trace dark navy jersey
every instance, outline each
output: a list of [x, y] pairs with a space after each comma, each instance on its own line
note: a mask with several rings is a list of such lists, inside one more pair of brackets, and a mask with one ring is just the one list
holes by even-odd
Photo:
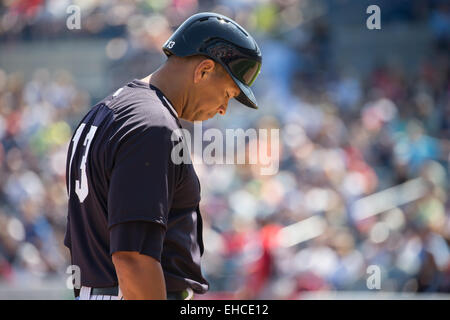
[[202, 277], [200, 261], [203, 252], [202, 231], [202, 219], [199, 211], [200, 185], [192, 163], [173, 164], [171, 157], [172, 150], [177, 143], [184, 143], [180, 132], [177, 139], [172, 139], [172, 133], [181, 127], [175, 110], [159, 89], [138, 80], [134, 80], [94, 106], [81, 121], [72, 138], [67, 155], [66, 177], [69, 198], [67, 228], [64, 243], [70, 249], [72, 264], [80, 267], [81, 285], [92, 287], [107, 287], [119, 285], [111, 255], [117, 251], [137, 251], [160, 261], [164, 272], [167, 291], [180, 291], [189, 287], [199, 294], [208, 290], [208, 282]]

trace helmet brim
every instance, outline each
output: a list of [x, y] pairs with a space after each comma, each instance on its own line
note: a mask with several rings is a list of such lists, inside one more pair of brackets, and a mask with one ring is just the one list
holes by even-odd
[[256, 99], [250, 87], [244, 84], [238, 79], [230, 72], [229, 73], [230, 75], [233, 80], [240, 89], [240, 93], [235, 99], [241, 103], [253, 109], [258, 109], [258, 107]]

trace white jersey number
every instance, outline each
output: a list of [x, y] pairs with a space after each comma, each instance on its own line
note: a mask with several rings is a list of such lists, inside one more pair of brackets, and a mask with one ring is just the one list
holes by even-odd
[[[89, 131], [84, 140], [83, 146], [85, 147], [84, 153], [81, 161], [80, 168], [81, 174], [80, 179], [75, 181], [75, 191], [81, 204], [87, 196], [89, 192], [88, 187], [86, 171], [86, 163], [90, 146], [95, 134], [98, 127], [92, 125], [89, 130]], [[69, 167], [69, 197], [70, 195], [70, 189], [71, 181], [70, 179], [71, 167], [74, 154], [81, 135], [86, 124], [82, 123], [77, 130], [72, 141], [73, 141], [73, 145]]]

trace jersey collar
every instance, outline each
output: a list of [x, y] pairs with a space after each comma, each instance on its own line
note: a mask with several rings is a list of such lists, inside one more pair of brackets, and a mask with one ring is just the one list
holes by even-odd
[[149, 84], [150, 88], [153, 90], [155, 90], [158, 96], [163, 103], [164, 104], [165, 104], [176, 117], [177, 118], [179, 118], [179, 116], [177, 112], [168, 98], [166, 98], [166, 97], [160, 89], [155, 86], [151, 84]]

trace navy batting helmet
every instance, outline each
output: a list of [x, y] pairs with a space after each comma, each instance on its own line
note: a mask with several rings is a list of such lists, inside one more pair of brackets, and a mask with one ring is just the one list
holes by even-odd
[[247, 31], [234, 21], [227, 17], [216, 13], [205, 12], [196, 14], [187, 19], [172, 35], [163, 46], [164, 53], [168, 56], [173, 55], [181, 57], [196, 55], [204, 55], [221, 64], [241, 90], [240, 94], [235, 98], [241, 103], [252, 108], [257, 109], [257, 103], [253, 93], [250, 87], [258, 75], [260, 71], [262, 60], [261, 52], [256, 42]]

